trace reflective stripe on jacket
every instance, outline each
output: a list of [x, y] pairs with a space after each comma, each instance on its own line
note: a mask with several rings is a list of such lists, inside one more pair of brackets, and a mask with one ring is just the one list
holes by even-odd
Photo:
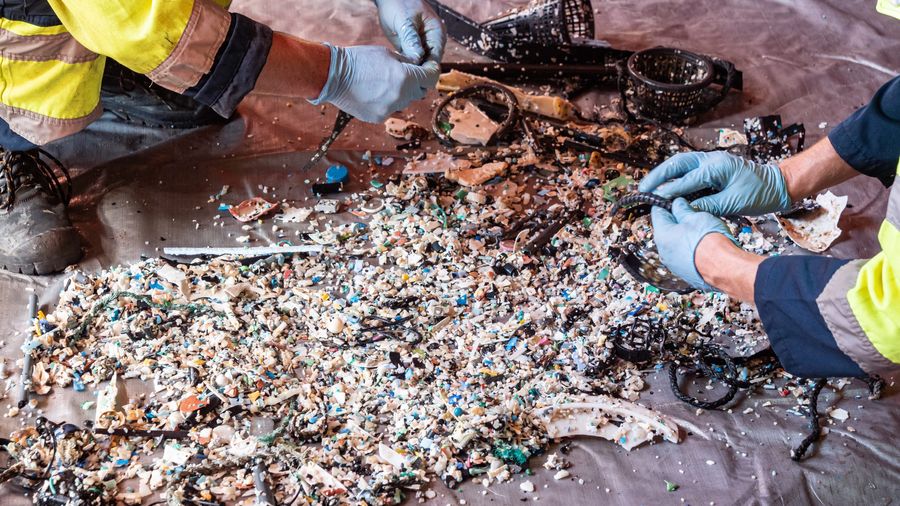
[[[882, 251], [870, 260], [854, 260], [840, 267], [828, 283], [816, 301], [820, 311], [839, 348], [865, 371], [871, 373], [886, 372], [900, 364], [900, 185], [895, 184], [890, 194], [886, 220], [882, 223], [878, 236]], [[900, 162], [896, 171], [900, 174]]]
[[0, 19], [0, 118], [6, 125], [0, 129], [0, 146], [8, 145], [13, 139], [3, 139], [3, 132], [20, 137], [35, 145], [41, 145], [82, 129], [100, 114], [100, 87], [106, 57], [110, 57], [134, 71], [143, 74], [165, 88], [191, 96], [225, 116], [232, 113], [240, 100], [251, 90], [267, 57], [272, 35], [271, 30], [245, 17], [225, 10], [228, 0], [1, 0]]

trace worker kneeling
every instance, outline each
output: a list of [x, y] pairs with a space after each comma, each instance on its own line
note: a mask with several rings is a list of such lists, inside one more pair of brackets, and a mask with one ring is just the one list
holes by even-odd
[[847, 377], [895, 370], [900, 362], [900, 184], [892, 187], [886, 218], [878, 233], [883, 252], [868, 260], [844, 260], [820, 256], [775, 256], [766, 258], [742, 250], [719, 216], [740, 215], [752, 216], [789, 210], [792, 203], [863, 173], [876, 178], [889, 187], [900, 170], [900, 76], [885, 84], [869, 103], [837, 126], [827, 137], [809, 149], [776, 165], [755, 163], [724, 153], [685, 153], [674, 156], [650, 172], [640, 184], [640, 191], [651, 191], [670, 199], [710, 187], [719, 193], [689, 202], [682, 198], [675, 199], [671, 212], [655, 206], [651, 215], [660, 259], [676, 274], [702, 290], [720, 290], [739, 300], [754, 301], [776, 354], [787, 372], [808, 377]]

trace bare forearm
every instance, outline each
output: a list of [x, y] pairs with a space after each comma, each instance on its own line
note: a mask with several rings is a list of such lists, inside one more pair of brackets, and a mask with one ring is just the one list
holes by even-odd
[[790, 197], [795, 202], [804, 198], [818, 193], [825, 189], [850, 179], [860, 174], [841, 159], [831, 144], [830, 140], [826, 137], [808, 149], [780, 163], [780, 168], [785, 179]]
[[706, 236], [701, 240], [695, 252], [695, 264], [698, 272], [708, 284], [724, 292], [733, 298], [750, 302], [754, 301], [754, 286], [758, 267], [765, 257], [750, 253], [738, 247], [722, 234], [714, 233]]
[[290, 36], [283, 33], [275, 32], [272, 45], [265, 65], [257, 81], [253, 94], [296, 97], [310, 99], [317, 97], [323, 88], [328, 77], [330, 58], [330, 51], [324, 44], [312, 42]]

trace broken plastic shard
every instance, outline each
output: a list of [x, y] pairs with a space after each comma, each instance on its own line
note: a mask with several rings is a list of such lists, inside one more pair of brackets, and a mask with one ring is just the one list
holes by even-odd
[[448, 135], [455, 141], [462, 144], [486, 146], [497, 132], [500, 126], [488, 116], [471, 101], [466, 100], [462, 103], [462, 108], [448, 107], [449, 121], [452, 126]]
[[483, 184], [493, 178], [504, 174], [509, 167], [508, 162], [491, 162], [477, 168], [458, 170], [449, 170], [444, 174], [447, 179], [468, 187], [477, 186]]
[[332, 475], [316, 463], [310, 463], [300, 467], [300, 474], [304, 481], [314, 485], [321, 485], [326, 489], [322, 491], [327, 495], [339, 495], [347, 492], [346, 487]]
[[722, 128], [718, 130], [717, 147], [722, 148], [726, 148], [738, 145], [747, 145], [747, 139], [743, 132], [728, 128]]
[[314, 207], [314, 211], [324, 214], [333, 214], [337, 213], [340, 206], [340, 201], [332, 199], [320, 199]]
[[430, 131], [416, 123], [398, 118], [388, 118], [384, 124], [386, 133], [395, 139], [408, 141], [417, 140], [422, 140], [427, 139], [430, 135]]
[[406, 465], [406, 460], [402, 455], [386, 445], [379, 443], [378, 450], [379, 457], [383, 460], [389, 463], [398, 470], [402, 469]]
[[244, 201], [240, 205], [229, 207], [229, 213], [236, 219], [241, 222], [247, 222], [252, 221], [261, 217], [272, 211], [278, 207], [278, 203], [271, 203], [259, 197], [254, 197]]
[[521, 108], [525, 111], [560, 120], [572, 119], [576, 107], [570, 102], [557, 96], [541, 95], [531, 95], [518, 88], [503, 85], [490, 79], [452, 70], [441, 75], [437, 87], [438, 91], [445, 92], [457, 91], [472, 85], [488, 83], [506, 87], [515, 95]]
[[845, 409], [841, 408], [836, 408], [829, 411], [828, 414], [830, 417], [841, 422], [846, 421], [849, 417], [849, 413]]
[[280, 221], [286, 223], [302, 223], [307, 221], [308, 217], [312, 214], [313, 210], [312, 208], [298, 208], [287, 206], [282, 209], [283, 212], [275, 217], [275, 221]]
[[679, 427], [672, 419], [636, 404], [606, 396], [585, 397], [582, 402], [567, 403], [538, 409], [533, 415], [543, 425], [549, 437], [553, 439], [576, 436], [588, 436], [599, 437], [615, 442], [627, 450], [649, 441], [658, 435], [673, 443], [680, 442]]
[[471, 168], [472, 163], [467, 160], [456, 158], [441, 150], [440, 152], [428, 155], [423, 159], [409, 161], [403, 171], [404, 174], [424, 174], [445, 173], [451, 170], [461, 170]]
[[797, 216], [786, 217], [778, 216], [776, 220], [791, 240], [799, 246], [813, 252], [822, 252], [829, 248], [834, 241], [840, 236], [842, 231], [838, 226], [838, 221], [847, 204], [848, 196], [837, 197], [830, 191], [815, 197], [818, 208], [802, 213]]
[[116, 399], [118, 395], [118, 389], [117, 382], [118, 380], [117, 373], [114, 373], [107, 386], [98, 393], [95, 415], [95, 424], [99, 424], [102, 416], [106, 413], [111, 411], [115, 411], [116, 407]]
[[179, 443], [171, 442], [164, 447], [163, 460], [178, 466], [182, 466], [186, 464], [193, 454], [188, 447], [184, 447]]

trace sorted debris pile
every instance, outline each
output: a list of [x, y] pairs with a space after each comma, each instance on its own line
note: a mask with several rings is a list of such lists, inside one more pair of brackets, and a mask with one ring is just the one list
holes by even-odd
[[[766, 339], [752, 307], [715, 293], [674, 293], [634, 279], [613, 253], [626, 242], [653, 246], [647, 216], [624, 220], [614, 212], [614, 202], [633, 190], [646, 168], [682, 148], [676, 133], [653, 125], [546, 123], [526, 118], [515, 125], [517, 138], [494, 150], [480, 147], [421, 154], [408, 162], [402, 174], [343, 201], [323, 200], [312, 210], [282, 206], [282, 223], [300, 223], [345, 209], [353, 222], [323, 227], [308, 238], [323, 246], [319, 255], [281, 254], [247, 260], [225, 257], [185, 264], [156, 258], [70, 279], [55, 310], [40, 321], [33, 344], [34, 391], [43, 395], [53, 388], [96, 391], [98, 400], [84, 404], [86, 420], [45, 420], [11, 435], [8, 449], [13, 459], [0, 480], [18, 479], [41, 497], [87, 504], [138, 503], [160, 496], [169, 503], [216, 504], [271, 496], [278, 504], [393, 503], [437, 477], [452, 486], [471, 477], [488, 484], [509, 479], [557, 438], [591, 434], [630, 449], [656, 439], [677, 443], [681, 436], [675, 422], [636, 403], [644, 386], [641, 369], [654, 362], [693, 358], [696, 351], [717, 340], [749, 356]], [[449, 138], [484, 145], [494, 132], [480, 132], [491, 112], [462, 107], [449, 125], [437, 125], [449, 134], [466, 115], [478, 115], [478, 128]], [[734, 232], [749, 250], [766, 253], [780, 247], [750, 224], [737, 224]], [[229, 209], [238, 220], [254, 220], [276, 209], [261, 199]], [[406, 140], [424, 137], [422, 128], [398, 123], [389, 127]], [[137, 381], [151, 388], [149, 393], [130, 394]]]

